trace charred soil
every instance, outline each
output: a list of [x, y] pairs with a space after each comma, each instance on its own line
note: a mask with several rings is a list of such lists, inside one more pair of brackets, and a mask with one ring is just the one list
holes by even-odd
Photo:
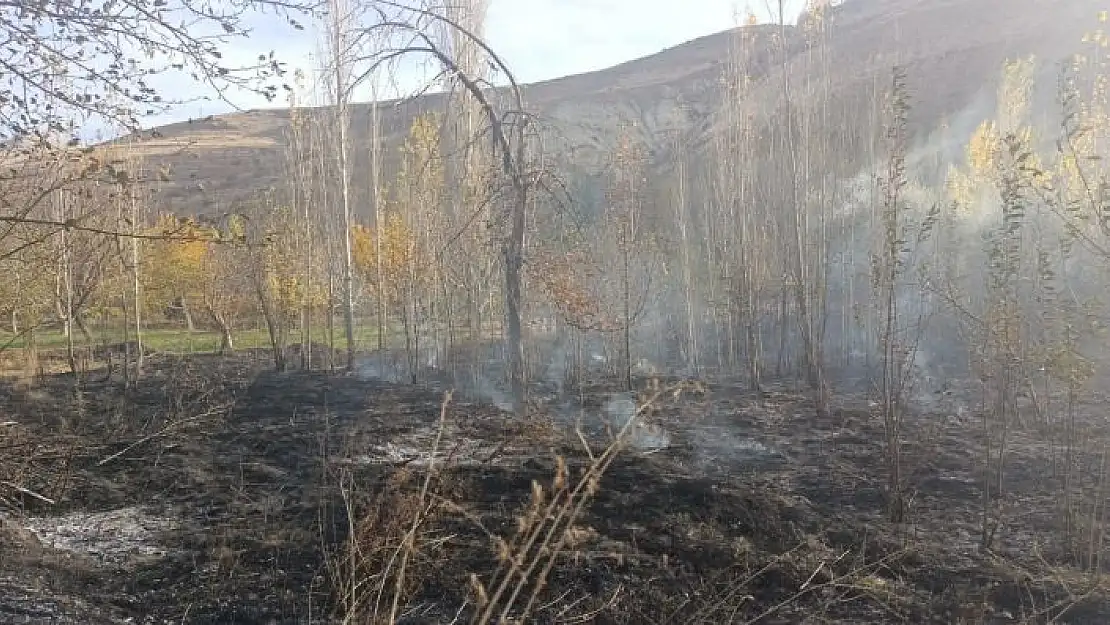
[[[255, 354], [153, 359], [131, 389], [91, 372], [77, 388], [71, 375], [48, 376], [31, 386], [0, 386], [0, 623], [329, 623], [343, 607], [345, 556], [356, 543], [363, 557], [355, 571], [372, 581], [410, 518], [426, 474], [433, 472], [420, 542], [403, 587], [402, 623], [441, 623], [466, 620], [475, 602], [471, 576], [489, 583], [499, 568], [497, 537], [511, 538], [537, 487], [550, 493], [562, 457], [573, 481], [607, 443], [605, 428], [573, 428], [578, 415], [596, 416], [616, 390], [600, 382], [582, 390], [572, 410], [553, 400], [519, 420], [486, 403], [454, 398], [441, 421], [442, 391], [423, 386], [314, 372], [273, 373]], [[627, 448], [607, 471], [552, 568], [530, 621], [542, 623], [1081, 623], [1110, 623], [1110, 601], [1102, 591], [1102, 576], [1082, 572], [1061, 536], [1057, 452], [1037, 433], [1016, 431], [1010, 444], [1005, 491], [999, 501], [1003, 523], [990, 550], [979, 549], [983, 471], [975, 419], [939, 412], [908, 417], [904, 450], [910, 506], [903, 524], [886, 521], [881, 423], [864, 402], [845, 397], [833, 419], [818, 421], [805, 395], [785, 386], [754, 396], [737, 383], [711, 380], [702, 391], [665, 396], [644, 418], [666, 436], [665, 444]], [[1097, 462], [1077, 451], [1074, 463]]]

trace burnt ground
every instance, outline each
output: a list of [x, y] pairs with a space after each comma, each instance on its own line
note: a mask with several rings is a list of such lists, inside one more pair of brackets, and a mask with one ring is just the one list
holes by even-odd
[[[410, 522], [437, 431], [442, 393], [431, 388], [313, 372], [274, 373], [252, 355], [153, 359], [143, 380], [132, 390], [89, 374], [79, 398], [69, 376], [48, 377], [32, 388], [5, 385], [0, 393], [0, 623], [205, 623], [252, 624], [331, 622], [341, 605], [342, 556], [349, 536], [347, 510], [354, 510], [365, 577], [374, 581]], [[1002, 524], [993, 550], [977, 549], [982, 501], [978, 420], [940, 412], [908, 418], [903, 451], [910, 494], [904, 523], [886, 520], [881, 424], [860, 401], [843, 397], [833, 418], [819, 421], [806, 397], [783, 386], [758, 397], [729, 382], [709, 382], [703, 390], [665, 396], [649, 414], [649, 443], [628, 448], [612, 464], [574, 528], [574, 539], [557, 558], [530, 621], [544, 623], [1042, 623], [1110, 623], [1110, 602], [1095, 577], [1082, 575], [1061, 543], [1059, 456], [1034, 433], [1015, 432], [1009, 447]], [[499, 568], [491, 536], [510, 537], [537, 481], [549, 494], [559, 455], [566, 459], [572, 483], [588, 464], [589, 457], [568, 423], [576, 413], [596, 420], [612, 401], [611, 388], [598, 382], [574, 402], [553, 402], [528, 420], [514, 420], [493, 405], [457, 398], [449, 404], [430, 489], [428, 514], [410, 563], [398, 623], [445, 623], [467, 619], [473, 597], [471, 574], [488, 584]], [[605, 445], [603, 428], [586, 428], [593, 454]], [[1076, 517], [1078, 543], [1089, 535]]]

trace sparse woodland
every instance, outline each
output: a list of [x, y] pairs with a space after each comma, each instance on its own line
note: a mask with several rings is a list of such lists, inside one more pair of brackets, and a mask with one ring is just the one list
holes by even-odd
[[[213, 493], [197, 542], [199, 582], [165, 583], [166, 622], [779, 623], [1098, 623], [1110, 618], [1106, 537], [1110, 435], [1105, 413], [1110, 367], [1110, 74], [1106, 12], [1091, 12], [1089, 34], [1066, 64], [1022, 56], [1000, 66], [989, 113], [924, 128], [913, 111], [929, 89], [897, 62], [846, 100], [832, 80], [838, 3], [812, 2], [796, 26], [776, 3], [777, 24], [736, 27], [714, 91], [713, 115], [684, 130], [657, 137], [625, 119], [600, 167], [583, 174], [483, 32], [489, 1], [329, 0], [325, 2], [120, 2], [0, 3], [0, 68], [11, 79], [0, 86], [0, 395], [0, 595], [31, 593], [4, 570], [38, 566], [13, 555], [19, 521], [109, 506], [132, 487], [146, 505], [187, 506], [178, 482]], [[206, 215], [170, 210], [160, 191], [176, 175], [170, 159], [147, 154], [141, 116], [174, 104], [149, 81], [167, 72], [224, 89], [251, 89], [285, 106], [282, 183]], [[291, 73], [271, 54], [250, 67], [225, 66], [221, 50], [257, 11], [276, 12], [295, 29], [314, 23], [322, 34], [319, 73]], [[382, 111], [401, 103], [373, 100], [366, 119], [351, 112], [414, 63], [433, 68], [424, 91], [441, 91], [439, 107], [387, 128]], [[760, 431], [795, 468], [775, 480], [744, 464]], [[403, 448], [389, 436], [418, 431], [419, 450], [374, 465], [355, 461]], [[118, 137], [93, 145], [69, 139], [89, 119], [112, 127]], [[286, 456], [260, 478], [244, 468], [283, 444]], [[262, 520], [291, 523], [271, 538], [245, 538]], [[72, 622], [118, 622], [119, 613], [89, 613]], [[143, 614], [139, 599], [119, 610]]]

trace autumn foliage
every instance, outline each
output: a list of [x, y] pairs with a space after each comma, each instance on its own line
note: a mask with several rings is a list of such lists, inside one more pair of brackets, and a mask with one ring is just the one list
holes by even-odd
[[596, 290], [604, 284], [602, 270], [588, 252], [580, 250], [563, 253], [536, 249], [529, 276], [567, 325], [582, 331], [612, 332], [620, 329], [620, 324], [607, 309]]
[[[352, 231], [352, 252], [354, 264], [365, 285], [366, 290], [374, 297], [384, 294], [389, 305], [394, 306], [398, 304], [402, 296], [403, 289], [409, 278], [411, 264], [415, 261], [418, 266], [423, 262], [416, 259], [416, 240], [414, 234], [399, 214], [390, 214], [385, 218], [381, 233], [382, 285], [378, 285], [377, 257], [375, 244], [378, 233], [373, 226], [356, 225]], [[419, 267], [416, 272], [419, 281], [423, 278], [425, 271]]]
[[212, 253], [210, 240], [216, 238], [214, 230], [171, 215], [162, 215], [146, 234], [157, 236], [162, 235], [167, 239], [153, 239], [145, 243], [145, 251], [141, 273], [145, 303], [149, 310], [158, 310], [174, 302], [183, 301], [188, 305], [201, 305], [209, 257]]

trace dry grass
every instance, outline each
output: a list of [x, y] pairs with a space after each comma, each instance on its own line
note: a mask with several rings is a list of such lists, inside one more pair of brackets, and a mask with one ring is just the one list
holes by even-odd
[[430, 497], [432, 485], [443, 475], [435, 463], [446, 424], [451, 395], [444, 397], [440, 410], [438, 433], [432, 447], [423, 480], [418, 480], [414, 472], [403, 469], [391, 475], [380, 492], [369, 494], [357, 492], [350, 471], [340, 471], [340, 487], [347, 512], [348, 538], [342, 549], [328, 557], [328, 567], [338, 593], [344, 623], [396, 623], [400, 607], [406, 605], [424, 578], [442, 558], [443, 537], [437, 535], [435, 521], [442, 511], [442, 505]]
[[17, 503], [26, 488], [22, 485], [29, 482], [32, 471], [34, 441], [28, 432], [18, 422], [0, 420], [0, 458], [4, 459], [0, 464], [0, 507], [15, 509], [22, 507]]
[[421, 581], [441, 563], [443, 538], [436, 529], [436, 522], [444, 512], [441, 506], [429, 503], [422, 495], [415, 473], [403, 469], [391, 476], [382, 491], [369, 495], [361, 505], [354, 503], [357, 496], [348, 486], [343, 489], [353, 510], [358, 510], [357, 517], [351, 515], [352, 533], [343, 550], [331, 558], [331, 571], [340, 599], [344, 623], [395, 623], [394, 603], [406, 606], [419, 588]]
[[[555, 562], [568, 556], [578, 558], [597, 536], [596, 531], [579, 523], [584, 510], [600, 490], [602, 479], [623, 448], [642, 417], [661, 399], [697, 388], [684, 382], [664, 386], [655, 381], [643, 395], [634, 416], [628, 419], [609, 445], [596, 453], [580, 430], [577, 437], [590, 462], [575, 476], [563, 456], [555, 456], [555, 471], [548, 485], [533, 480], [526, 506], [515, 514], [516, 526], [509, 535], [499, 535], [484, 526], [479, 518], [468, 513], [465, 507], [440, 494], [451, 490], [445, 467], [434, 463], [446, 430], [451, 393], [446, 394], [440, 411], [438, 435], [430, 451], [422, 480], [406, 467], [393, 474], [380, 492], [361, 496], [353, 487], [349, 473], [341, 473], [342, 488], [349, 515], [350, 536], [343, 550], [330, 558], [329, 567], [340, 594], [344, 623], [396, 623], [402, 607], [406, 606], [424, 580], [446, 558], [444, 546], [451, 538], [437, 522], [450, 513], [479, 527], [489, 538], [498, 568], [486, 580], [471, 572], [469, 605], [472, 623], [479, 625], [494, 623], [525, 623], [541, 605], [540, 600]], [[536, 426], [519, 432], [550, 444], [555, 433], [551, 423], [535, 419]], [[589, 616], [579, 615], [570, 622], [588, 622]]]

